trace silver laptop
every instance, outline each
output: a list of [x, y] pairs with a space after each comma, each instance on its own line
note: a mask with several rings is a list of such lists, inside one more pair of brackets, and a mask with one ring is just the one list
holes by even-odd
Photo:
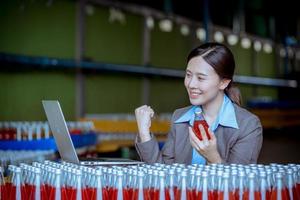
[[120, 158], [101, 158], [89, 159], [79, 160], [77, 155], [72, 141], [67, 126], [62, 110], [58, 101], [47, 100], [43, 100], [42, 102], [48, 121], [51, 130], [55, 140], [60, 156], [63, 161], [77, 164], [94, 166], [99, 165], [123, 165], [142, 164], [143, 162], [128, 159]]

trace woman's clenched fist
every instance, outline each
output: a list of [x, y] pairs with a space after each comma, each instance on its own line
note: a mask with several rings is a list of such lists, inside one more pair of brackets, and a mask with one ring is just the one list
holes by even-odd
[[153, 110], [150, 106], [144, 105], [135, 109], [135, 114], [140, 138], [141, 142], [145, 142], [151, 140], [150, 131], [151, 123], [151, 119], [154, 115], [154, 111]]

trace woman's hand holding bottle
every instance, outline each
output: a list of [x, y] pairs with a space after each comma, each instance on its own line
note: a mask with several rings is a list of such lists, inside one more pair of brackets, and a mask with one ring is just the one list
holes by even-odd
[[[208, 128], [208, 132], [207, 132], [202, 124], [199, 124], [198, 127], [200, 131], [202, 138], [202, 140], [199, 139], [194, 132], [192, 127], [189, 127], [189, 135], [191, 144], [198, 152], [200, 154], [205, 157], [209, 164], [210, 163], [221, 163], [222, 161], [221, 157], [217, 149], [217, 140], [214, 134]], [[207, 135], [208, 133], [208, 137]]]

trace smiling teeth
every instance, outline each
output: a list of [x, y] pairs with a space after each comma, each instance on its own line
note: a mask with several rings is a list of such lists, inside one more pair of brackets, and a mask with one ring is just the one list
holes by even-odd
[[200, 93], [191, 93], [189, 94], [196, 95], [200, 95]]

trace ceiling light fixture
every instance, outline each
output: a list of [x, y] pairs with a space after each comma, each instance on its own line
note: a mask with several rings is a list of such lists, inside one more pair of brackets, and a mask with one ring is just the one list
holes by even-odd
[[270, 43], [265, 43], [263, 46], [263, 48], [264, 52], [269, 54], [272, 53], [273, 49]]
[[189, 26], [184, 24], [182, 26], [181, 24], [180, 30], [181, 34], [185, 36], [189, 35], [190, 31]]
[[154, 27], [154, 19], [150, 16], [149, 15], [146, 19], [146, 24], [148, 28], [152, 30]]
[[241, 46], [245, 49], [249, 49], [251, 46], [251, 40], [249, 38], [245, 37], [241, 39]]
[[253, 45], [254, 47], [254, 49], [256, 52], [260, 52], [262, 48], [262, 43], [261, 42], [256, 40]]
[[222, 32], [218, 31], [217, 30], [214, 34], [214, 39], [215, 41], [220, 43], [224, 42], [224, 37]]
[[199, 40], [201, 41], [205, 41], [206, 37], [206, 33], [204, 29], [202, 28], [198, 28], [196, 31], [196, 35]]
[[237, 44], [238, 42], [238, 36], [234, 34], [229, 34], [227, 37], [227, 41], [229, 45], [233, 46]]
[[169, 19], [164, 19], [160, 21], [159, 24], [160, 29], [164, 32], [170, 32], [172, 31], [173, 25], [172, 21]]

